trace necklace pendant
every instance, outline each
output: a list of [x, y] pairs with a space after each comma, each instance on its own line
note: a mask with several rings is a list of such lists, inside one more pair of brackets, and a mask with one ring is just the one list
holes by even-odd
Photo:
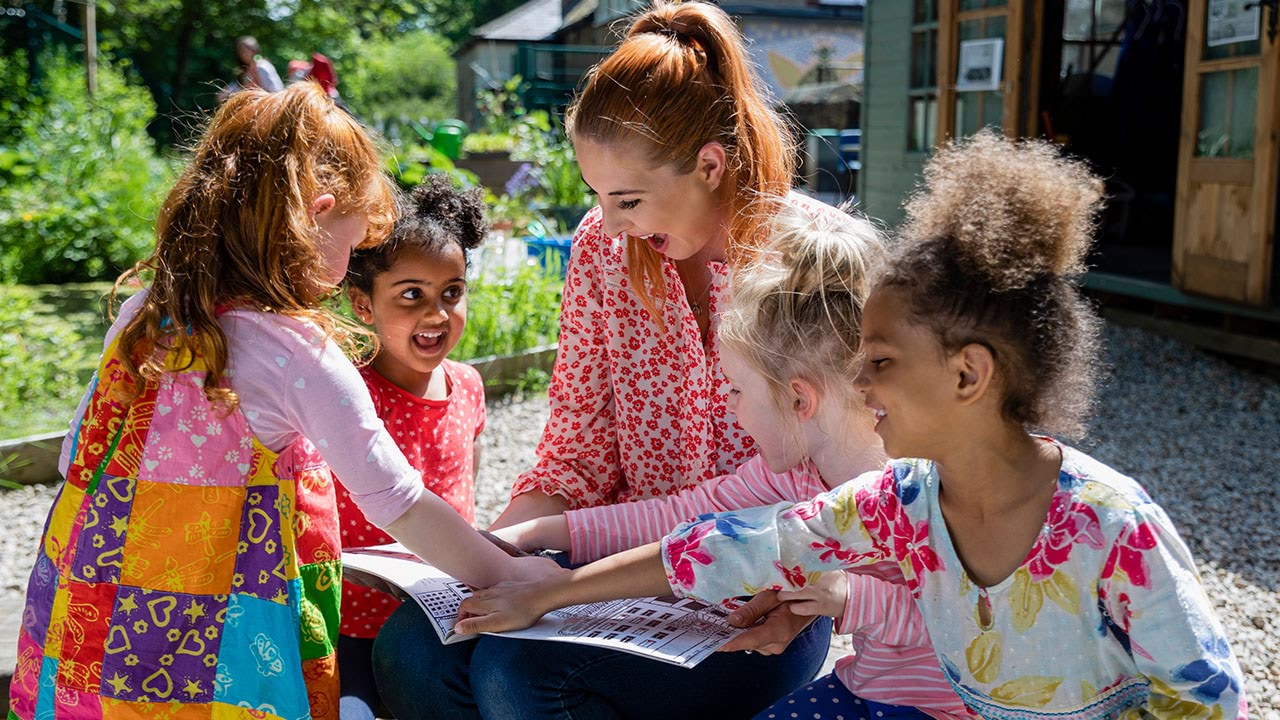
[[692, 313], [696, 316], [701, 316], [703, 310], [701, 304], [695, 301], [690, 303], [690, 309]]

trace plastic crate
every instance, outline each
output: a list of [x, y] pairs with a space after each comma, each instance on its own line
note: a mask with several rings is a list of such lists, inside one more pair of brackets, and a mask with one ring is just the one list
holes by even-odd
[[545, 269], [558, 271], [561, 277], [565, 276], [569, 259], [573, 235], [562, 235], [560, 236], [538, 237], [527, 237], [523, 238], [526, 244], [529, 259], [535, 260]]

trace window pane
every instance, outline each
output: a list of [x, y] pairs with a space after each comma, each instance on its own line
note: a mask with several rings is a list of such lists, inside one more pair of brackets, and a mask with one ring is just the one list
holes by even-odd
[[937, 0], [914, 0], [913, 22], [917, 24], [935, 21], [937, 18]]
[[1229, 129], [1230, 158], [1253, 158], [1256, 112], [1257, 108], [1256, 104], [1259, 87], [1258, 80], [1258, 67], [1235, 70], [1233, 75]]
[[923, 151], [932, 148], [936, 141], [936, 113], [937, 107], [935, 95], [911, 98], [910, 121], [908, 144], [908, 150], [915, 151]]
[[1233, 3], [1203, 3], [1206, 20], [1204, 59], [1219, 59], [1231, 57], [1250, 56], [1259, 54], [1261, 47], [1260, 41], [1230, 42], [1209, 46], [1209, 42], [1222, 41], [1235, 37], [1260, 34], [1262, 17], [1260, 8], [1256, 6], [1249, 10], [1244, 10]]
[[910, 79], [910, 88], [924, 88], [936, 86], [937, 44], [937, 30], [927, 30], [912, 33], [912, 45]]
[[1258, 88], [1258, 68], [1245, 68], [1239, 70], [1208, 73], [1202, 76], [1196, 155], [1204, 157], [1239, 158], [1252, 158], [1256, 115], [1256, 95]]

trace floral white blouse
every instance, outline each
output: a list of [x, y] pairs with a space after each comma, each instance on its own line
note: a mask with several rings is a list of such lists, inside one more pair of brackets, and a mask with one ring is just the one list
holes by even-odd
[[[1021, 566], [1001, 583], [983, 589], [968, 578], [953, 547], [938, 504], [939, 479], [932, 461], [894, 460], [883, 473], [869, 473], [808, 502], [715, 515], [679, 527], [663, 541], [663, 556], [672, 589], [714, 603], [769, 587], [801, 587], [816, 572], [892, 560], [899, 565], [923, 615], [945, 675], [968, 708], [986, 718], [1246, 718], [1242, 673], [1200, 583], [1190, 554], [1167, 515], [1135, 481], [1065, 445], [1055, 496], [1040, 534]], [[977, 611], [980, 602], [990, 603], [990, 623], [984, 627]]]

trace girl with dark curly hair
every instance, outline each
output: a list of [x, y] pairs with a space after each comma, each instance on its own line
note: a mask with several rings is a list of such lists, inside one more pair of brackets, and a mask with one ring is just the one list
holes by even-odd
[[[748, 589], [775, 588], [801, 612], [820, 612], [824, 594], [810, 574], [892, 562], [900, 568], [920, 610], [944, 673], [969, 710], [985, 718], [1246, 718], [1242, 674], [1175, 525], [1135, 480], [1040, 432], [1078, 437], [1093, 397], [1099, 323], [1080, 296], [1073, 276], [1081, 270], [1102, 196], [1102, 182], [1044, 142], [1017, 142], [986, 132], [938, 152], [925, 168], [925, 189], [908, 203], [908, 223], [895, 256], [869, 296], [861, 320], [866, 362], [857, 381], [889, 456], [902, 458], [805, 503], [747, 510], [684, 524], [660, 542], [609, 558], [560, 577], [478, 593], [462, 610], [482, 617], [460, 623], [462, 633], [522, 626], [548, 609], [568, 604], [672, 591], [711, 602], [724, 602]], [[807, 717], [867, 717], [806, 687], [770, 712], [782, 718], [798, 705]]]
[[[479, 447], [475, 442], [486, 421], [483, 382], [475, 368], [446, 358], [462, 336], [466, 322], [468, 253], [487, 237], [482, 191], [459, 192], [444, 175], [435, 175], [416, 188], [386, 243], [354, 253], [347, 272], [348, 295], [356, 316], [375, 330], [379, 349], [360, 371], [379, 416], [428, 490], [443, 499], [467, 521], [474, 523], [475, 474], [479, 463]], [[341, 671], [341, 716], [345, 719], [373, 719], [380, 702], [371, 662], [374, 637], [400, 602], [380, 591], [345, 581], [343, 591], [338, 657]], [[338, 480], [337, 500], [343, 548], [366, 547], [393, 542], [391, 537], [370, 523]]]

